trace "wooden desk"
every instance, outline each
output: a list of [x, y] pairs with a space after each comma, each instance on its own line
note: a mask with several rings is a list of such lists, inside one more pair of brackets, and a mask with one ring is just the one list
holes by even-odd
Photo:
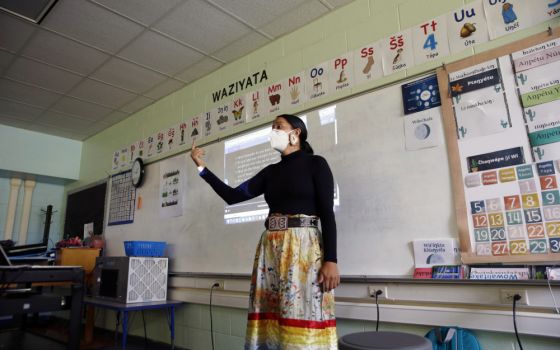
[[[67, 346], [69, 350], [79, 349], [81, 326], [82, 301], [84, 294], [84, 269], [76, 266], [34, 266], [22, 265], [20, 266], [0, 267], [0, 312], [0, 316], [11, 316], [17, 314], [25, 314], [51, 311], [70, 310], [70, 321], [69, 338]], [[19, 291], [18, 285], [30, 285], [34, 283], [61, 283], [70, 283], [71, 296], [65, 297], [44, 293], [35, 293], [24, 290]]]
[[122, 329], [122, 345], [121, 343], [122, 350], [126, 349], [128, 325], [128, 313], [132, 311], [138, 311], [158, 309], [166, 309], [170, 314], [170, 322], [169, 326], [171, 338], [171, 349], [174, 349], [175, 331], [174, 321], [175, 309], [176, 306], [183, 303], [180, 301], [163, 301], [139, 303], [118, 303], [95, 298], [86, 297], [84, 300], [85, 305], [109, 309], [123, 313], [123, 320], [121, 325]]

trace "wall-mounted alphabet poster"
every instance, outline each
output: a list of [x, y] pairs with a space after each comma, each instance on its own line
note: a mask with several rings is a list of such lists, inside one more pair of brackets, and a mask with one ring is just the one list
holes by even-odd
[[389, 75], [405, 69], [410, 68], [414, 65], [414, 49], [411, 29], [408, 29], [394, 34], [389, 37], [384, 39], [381, 41], [382, 55], [382, 59], [384, 75]]
[[327, 95], [329, 92], [329, 80], [328, 78], [329, 62], [324, 62], [314, 66], [306, 70], [306, 74], [305, 85], [306, 93], [308, 100], [312, 100]]
[[492, 40], [505, 35], [530, 27], [534, 22], [533, 7], [536, 1], [518, 0], [483, 0], [484, 8], [487, 19], [490, 38]]
[[354, 78], [356, 82], [356, 85], [362, 84], [366, 82], [381, 78], [383, 75], [383, 65], [381, 61], [381, 49], [380, 42], [376, 40], [376, 42], [364, 45], [354, 51]]
[[489, 41], [489, 33], [483, 6], [483, 0], [476, 0], [458, 9], [447, 14], [447, 34], [451, 53], [458, 53], [477, 44], [480, 44]]
[[287, 87], [288, 93], [288, 97], [285, 97], [287, 101], [286, 104], [287, 107], [295, 107], [302, 104], [306, 101], [305, 88], [304, 81], [305, 83], [305, 73], [304, 71], [292, 75], [284, 80], [283, 84]]
[[449, 55], [450, 52], [448, 40], [447, 23], [447, 17], [444, 15], [438, 17], [421, 23], [412, 28], [414, 47], [414, 56], [415, 64], [420, 64], [431, 61], [436, 60]]
[[336, 93], [345, 90], [347, 90], [354, 86], [353, 62], [352, 61], [354, 56], [350, 53], [344, 55], [338, 56], [330, 61], [329, 74], [329, 89], [332, 93]]

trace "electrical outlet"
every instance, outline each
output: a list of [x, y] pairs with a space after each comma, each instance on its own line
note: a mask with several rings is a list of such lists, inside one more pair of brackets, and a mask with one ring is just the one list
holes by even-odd
[[368, 285], [368, 296], [373, 297], [374, 297], [376, 291], [381, 290], [382, 292], [383, 293], [378, 296], [378, 299], [387, 299], [389, 298], [388, 293], [388, 288], [385, 286], [374, 285], [370, 285], [369, 287]]
[[512, 304], [513, 302], [514, 295], [517, 294], [521, 296], [521, 299], [516, 302], [516, 305], [529, 305], [527, 290], [517, 289], [501, 289], [500, 292], [500, 300], [502, 304]]
[[211, 287], [216, 284], [218, 284], [218, 286], [213, 288], [215, 290], [224, 290], [224, 280], [214, 280], [210, 286]]

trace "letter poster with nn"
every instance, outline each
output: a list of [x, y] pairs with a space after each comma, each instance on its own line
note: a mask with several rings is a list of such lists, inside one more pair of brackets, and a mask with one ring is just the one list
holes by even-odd
[[449, 73], [449, 85], [455, 120], [471, 243], [472, 252], [478, 256], [533, 256], [560, 253], [560, 124], [560, 40], [556, 39], [487, 62]]

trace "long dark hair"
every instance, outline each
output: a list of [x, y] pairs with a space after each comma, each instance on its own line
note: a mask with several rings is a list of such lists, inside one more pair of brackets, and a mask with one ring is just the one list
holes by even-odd
[[278, 116], [279, 117], [283, 118], [291, 125], [293, 129], [300, 129], [301, 131], [299, 137], [301, 144], [301, 149], [309, 154], [315, 154], [311, 146], [307, 141], [308, 132], [305, 123], [298, 117], [294, 115], [287, 114], [283, 114]]

